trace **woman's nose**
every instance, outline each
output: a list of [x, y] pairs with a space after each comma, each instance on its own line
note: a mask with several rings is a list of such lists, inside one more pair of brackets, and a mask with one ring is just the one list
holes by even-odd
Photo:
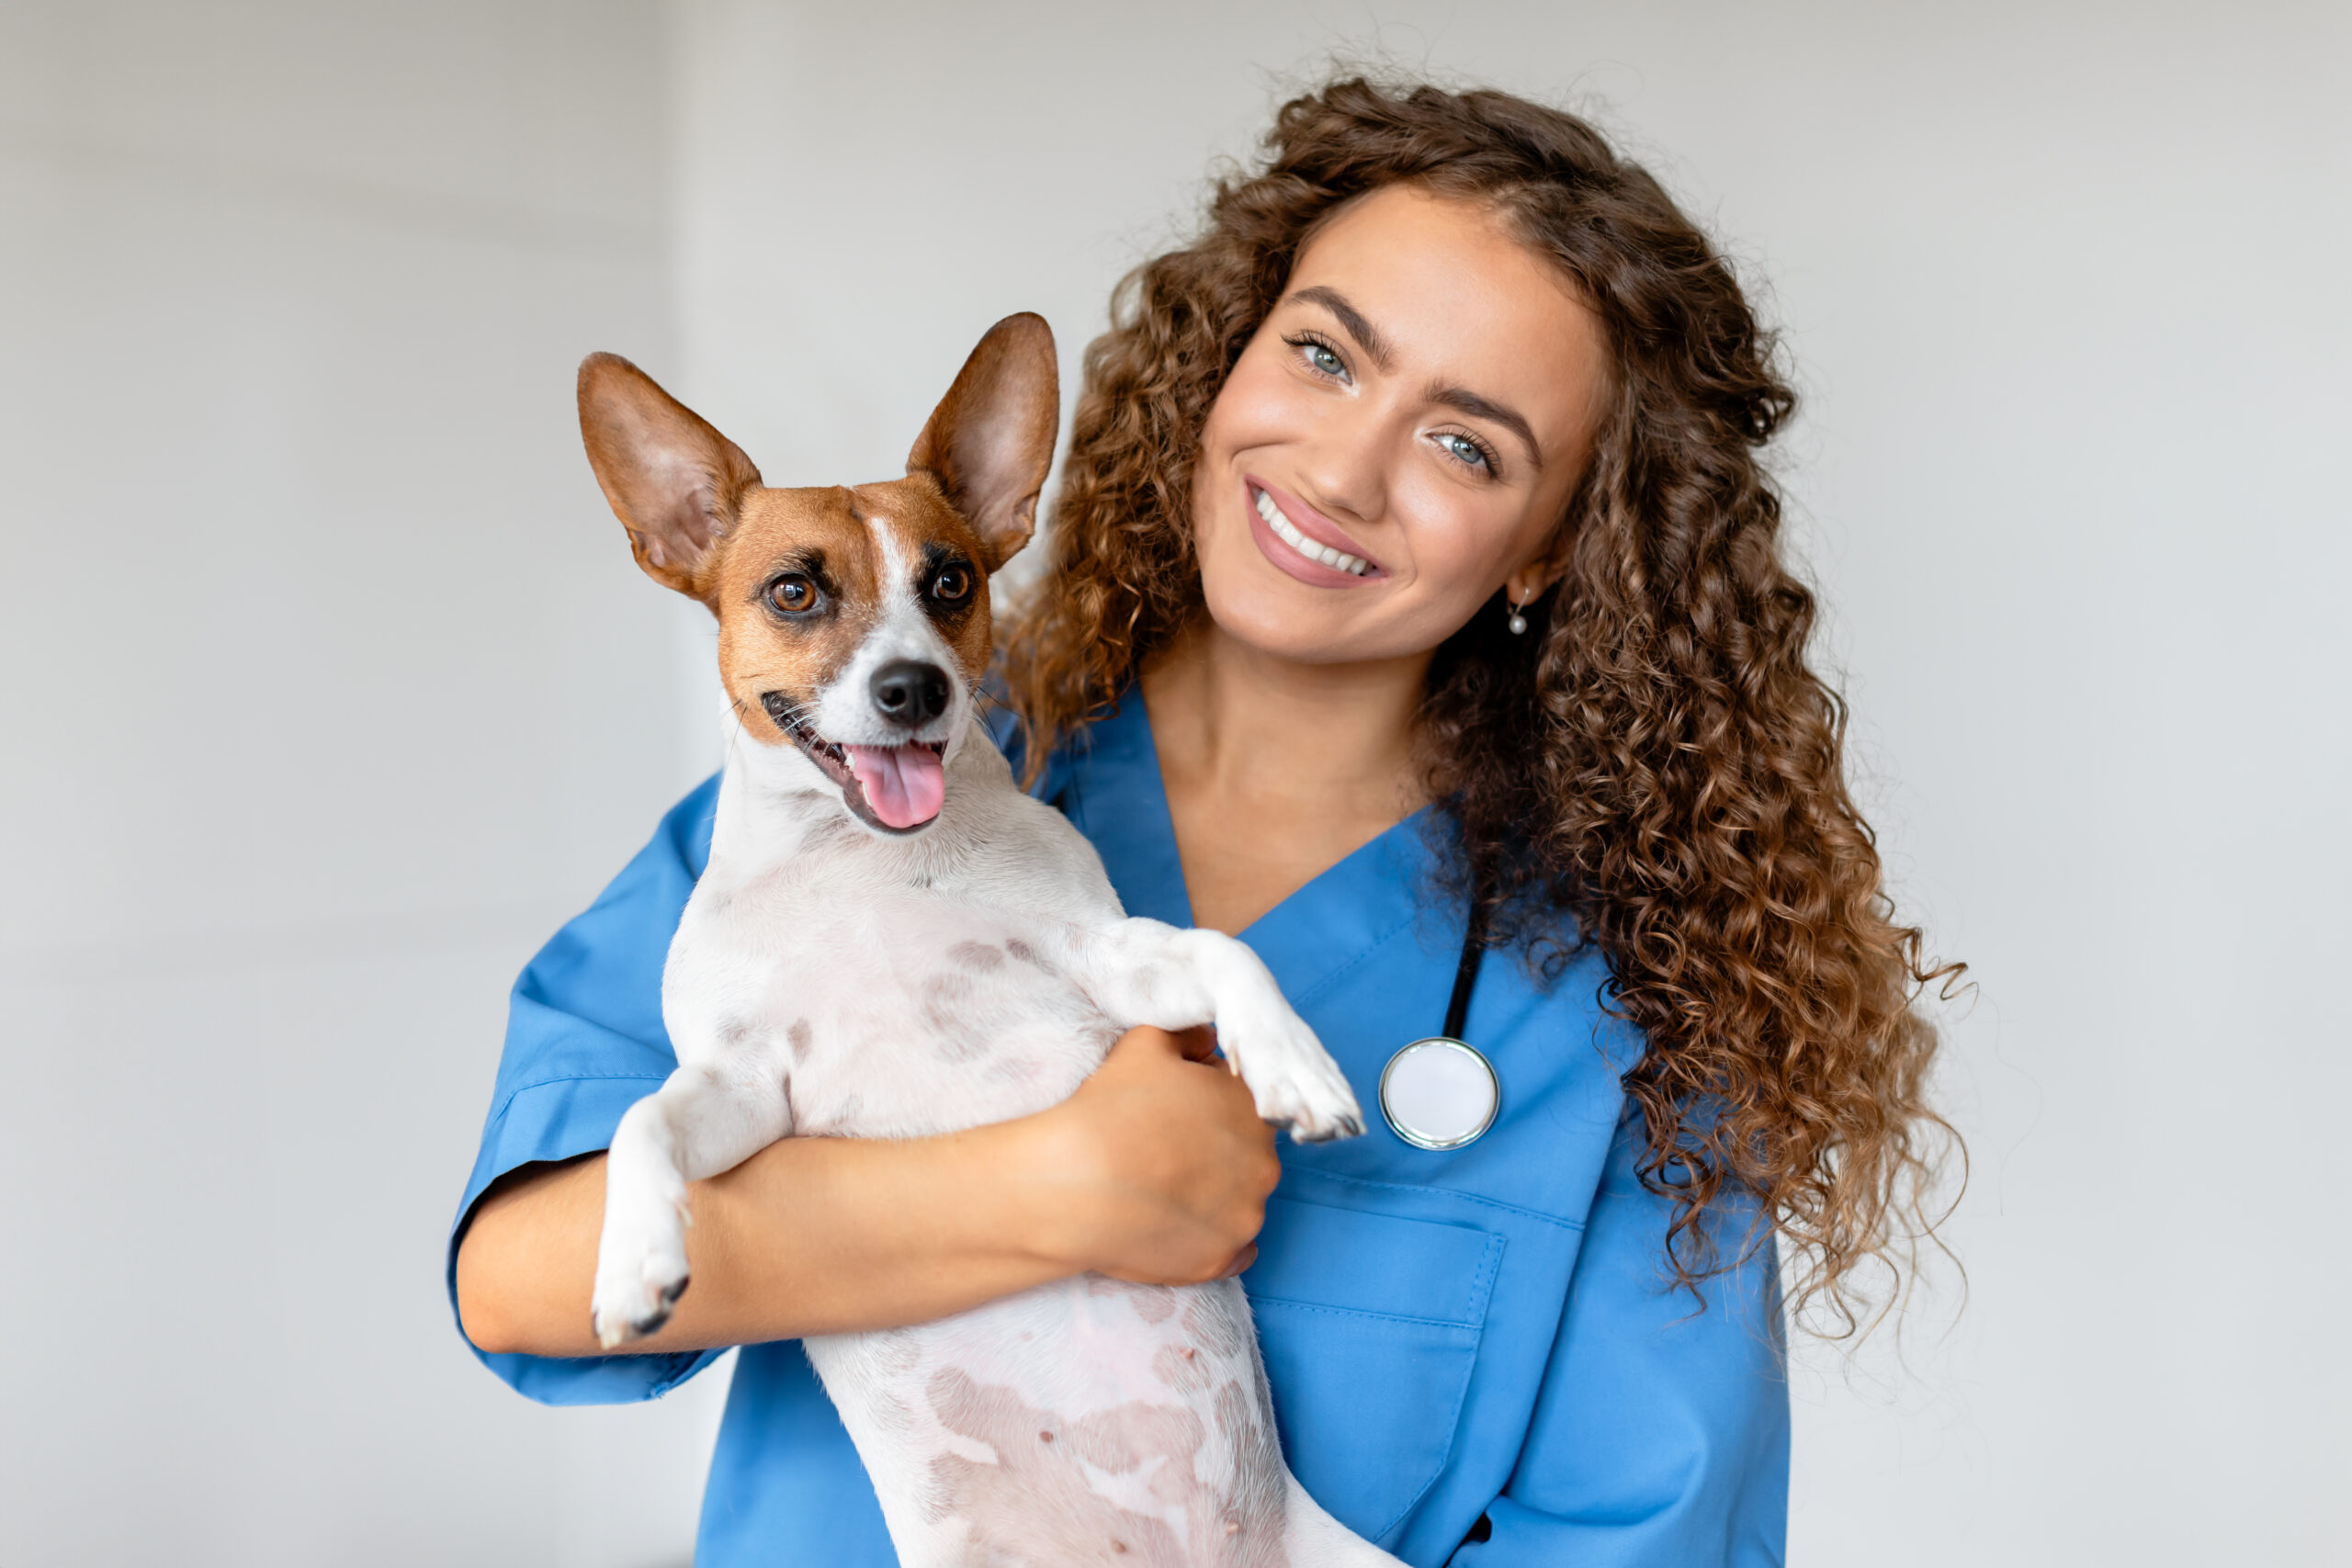
[[1311, 489], [1310, 502], [1326, 511], [1343, 513], [1361, 522], [1377, 521], [1385, 510], [1389, 468], [1398, 439], [1395, 413], [1361, 398], [1340, 404], [1318, 425], [1303, 461], [1301, 477]]

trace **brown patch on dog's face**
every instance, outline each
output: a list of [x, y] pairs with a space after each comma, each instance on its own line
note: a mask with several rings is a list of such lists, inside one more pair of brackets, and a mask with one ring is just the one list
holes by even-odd
[[913, 598], [954, 655], [966, 684], [975, 683], [987, 672], [992, 627], [981, 543], [926, 476], [850, 488], [752, 490], [742, 500], [737, 523], [718, 548], [710, 603], [720, 622], [718, 654], [723, 683], [749, 734], [770, 744], [791, 739], [775, 712], [776, 696], [796, 710], [806, 708], [839, 676], [898, 594]]

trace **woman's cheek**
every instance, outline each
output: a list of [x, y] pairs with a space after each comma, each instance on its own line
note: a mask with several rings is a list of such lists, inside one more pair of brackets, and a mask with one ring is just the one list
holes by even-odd
[[1468, 493], [1442, 476], [1424, 474], [1399, 487], [1399, 510], [1406, 520], [1414, 572], [1429, 599], [1453, 608], [1482, 604], [1512, 564], [1505, 559], [1521, 523], [1517, 510], [1493, 504], [1489, 499]]
[[1216, 457], [1228, 461], [1242, 452], [1282, 444], [1301, 434], [1300, 392], [1276, 367], [1269, 367], [1246, 354], [1229, 376], [1213, 406], [1204, 434], [1204, 448]]

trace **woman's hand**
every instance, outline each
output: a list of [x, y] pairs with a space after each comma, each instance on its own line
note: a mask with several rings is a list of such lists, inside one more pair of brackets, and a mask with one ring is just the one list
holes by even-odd
[[[1246, 1268], [1278, 1169], [1272, 1131], [1258, 1120], [1249, 1090], [1209, 1056], [1211, 1032], [1132, 1030], [1068, 1102], [1033, 1116], [934, 1137], [899, 1141], [787, 1137], [718, 1177], [691, 1185], [690, 1286], [668, 1325], [631, 1348], [650, 1352], [717, 1347], [925, 1322], [1083, 1270], [1153, 1283], [1194, 1283]], [[599, 1354], [587, 1312], [604, 1207], [604, 1156], [557, 1166], [526, 1167], [493, 1185], [476, 1206], [457, 1259], [458, 1301], [466, 1330], [481, 1349], [569, 1357]]]
[[1213, 1056], [1215, 1034], [1205, 1026], [1178, 1034], [1147, 1027], [1129, 1031], [1068, 1101], [1035, 1118], [1032, 1174], [1047, 1196], [1038, 1216], [1040, 1250], [1074, 1271], [1091, 1270], [1141, 1283], [1193, 1283], [1238, 1272], [1253, 1259], [1266, 1201], [1280, 1177], [1273, 1130], [1259, 1119], [1249, 1089]]

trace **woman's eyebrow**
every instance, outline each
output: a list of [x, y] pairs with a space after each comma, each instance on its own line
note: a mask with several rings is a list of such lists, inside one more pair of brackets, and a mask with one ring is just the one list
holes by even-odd
[[1498, 403], [1466, 389], [1441, 384], [1432, 387], [1424, 394], [1428, 400], [1451, 408], [1473, 417], [1487, 420], [1511, 432], [1526, 446], [1532, 466], [1539, 470], [1543, 465], [1543, 455], [1528, 422], [1511, 407]]
[[1338, 290], [1327, 286], [1315, 286], [1298, 291], [1290, 297], [1294, 300], [1319, 305], [1328, 310], [1384, 372], [1393, 367], [1392, 351], [1385, 336]]

